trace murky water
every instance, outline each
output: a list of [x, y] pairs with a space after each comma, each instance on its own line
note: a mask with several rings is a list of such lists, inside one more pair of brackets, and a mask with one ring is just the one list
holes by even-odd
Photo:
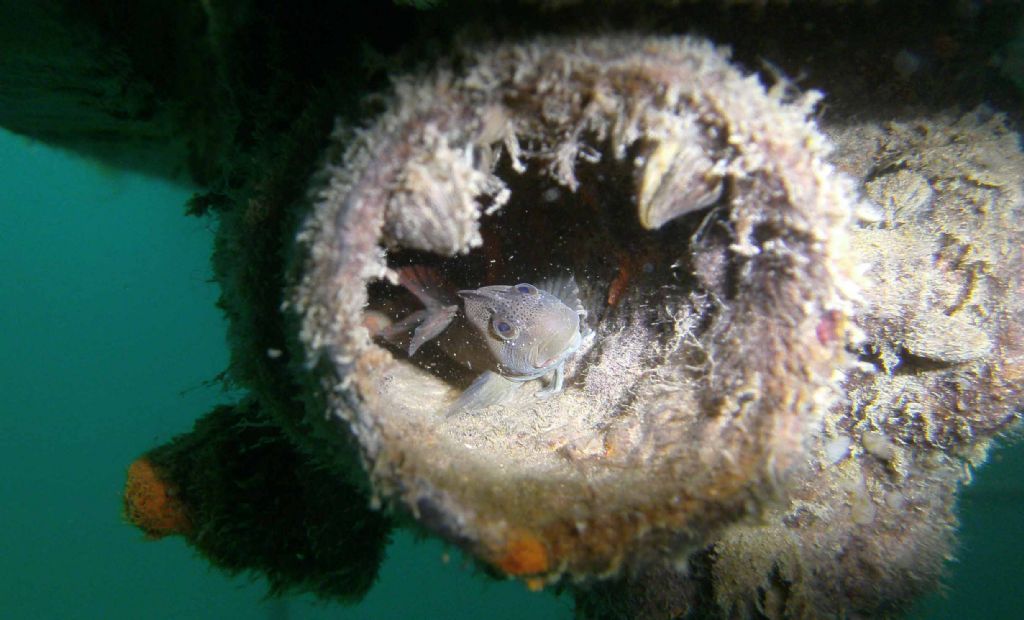
[[[111, 169], [0, 131], [0, 264], [3, 268], [0, 304], [0, 373], [3, 397], [0, 410], [0, 618], [571, 618], [571, 601], [479, 576], [459, 556], [433, 541], [415, 543], [407, 533], [397, 534], [377, 585], [360, 605], [347, 607], [300, 598], [266, 601], [261, 580], [227, 576], [199, 559], [179, 538], [150, 543], [120, 516], [120, 493], [127, 464], [142, 451], [190, 428], [194, 418], [231, 397], [210, 381], [226, 366], [225, 323], [215, 306], [218, 290], [210, 280], [211, 222], [183, 216], [190, 188]], [[1024, 446], [999, 449], [963, 494], [960, 560], [949, 565], [948, 590], [921, 603], [914, 614], [918, 618], [1014, 618], [1024, 605]]]

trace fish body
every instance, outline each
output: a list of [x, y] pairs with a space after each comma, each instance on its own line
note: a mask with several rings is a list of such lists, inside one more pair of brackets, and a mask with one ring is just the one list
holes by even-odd
[[454, 300], [435, 273], [418, 268], [407, 268], [399, 271], [399, 281], [423, 303], [424, 309], [413, 313], [395, 325], [393, 331], [407, 330], [416, 325], [408, 350], [410, 357], [424, 344], [444, 334], [439, 341], [446, 354], [473, 370], [483, 372], [458, 399], [450, 412], [479, 408], [505, 400], [522, 383], [538, 379], [548, 379], [549, 387], [537, 394], [542, 398], [560, 392], [563, 386], [565, 362], [583, 345], [587, 330], [583, 318], [587, 315], [578, 298], [578, 290], [571, 276], [560, 277], [534, 284], [494, 285], [458, 291]]

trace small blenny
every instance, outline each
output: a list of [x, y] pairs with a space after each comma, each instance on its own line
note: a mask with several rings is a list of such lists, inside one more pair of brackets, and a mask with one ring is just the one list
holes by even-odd
[[450, 409], [449, 413], [482, 408], [505, 400], [523, 383], [537, 379], [547, 380], [547, 388], [538, 392], [537, 397], [544, 398], [560, 392], [563, 388], [565, 363], [592, 336], [583, 319], [588, 315], [579, 299], [578, 287], [571, 275], [560, 276], [534, 284], [492, 285], [450, 293], [436, 272], [422, 267], [409, 267], [398, 270], [398, 283], [414, 294], [424, 306], [379, 334], [390, 341], [412, 329], [413, 333], [407, 350], [411, 358], [423, 344], [437, 338], [443, 352], [472, 370], [481, 370], [482, 374], [464, 391]]

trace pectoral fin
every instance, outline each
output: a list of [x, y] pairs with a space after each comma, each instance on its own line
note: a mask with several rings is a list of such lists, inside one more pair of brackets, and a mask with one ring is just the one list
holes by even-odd
[[488, 371], [480, 375], [459, 397], [448, 410], [447, 415], [451, 416], [457, 413], [481, 409], [488, 406], [498, 404], [508, 399], [522, 383], [514, 382], [494, 372]]
[[561, 392], [563, 388], [564, 378], [564, 364], [559, 364], [554, 370], [550, 385], [548, 388], [541, 390], [536, 393], [536, 397], [539, 399], [544, 400]]

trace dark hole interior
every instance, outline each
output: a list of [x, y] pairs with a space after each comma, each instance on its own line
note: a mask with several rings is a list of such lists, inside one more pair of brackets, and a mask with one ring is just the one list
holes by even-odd
[[[525, 173], [515, 173], [503, 157], [497, 172], [512, 192], [509, 202], [494, 214], [481, 216], [482, 245], [461, 256], [444, 256], [428, 252], [391, 247], [386, 258], [390, 269], [422, 265], [436, 272], [452, 291], [496, 284], [530, 283], [541, 286], [545, 279], [569, 272], [574, 276], [588, 315], [584, 322], [597, 333], [592, 355], [599, 347], [602, 335], [630, 323], [643, 323], [653, 345], [665, 343], [674, 336], [675, 323], [671, 318], [681, 304], [691, 304], [691, 293], [701, 294], [690, 245], [696, 232], [699, 238], [709, 231], [720, 236], [727, 226], [725, 210], [718, 205], [677, 218], [655, 231], [644, 230], [637, 218], [635, 153], [616, 161], [607, 147], [600, 162], [577, 161], [575, 172], [580, 185], [575, 193], [539, 171], [542, 165], [531, 161]], [[385, 281], [375, 281], [369, 287], [369, 308], [395, 322], [424, 307], [409, 291]], [[458, 388], [465, 388], [478, 374], [451, 360], [440, 348], [441, 337], [421, 348], [410, 360]], [[378, 337], [375, 342], [392, 350], [400, 358], [407, 358], [407, 339], [387, 341]], [[572, 386], [573, 377], [566, 377], [566, 386]]]

